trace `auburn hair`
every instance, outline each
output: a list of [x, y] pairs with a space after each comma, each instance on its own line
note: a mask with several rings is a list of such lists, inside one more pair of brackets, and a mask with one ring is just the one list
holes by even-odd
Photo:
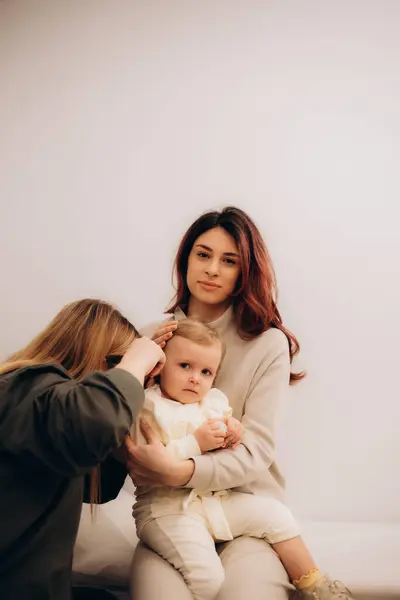
[[[278, 292], [275, 273], [271, 259], [259, 229], [248, 215], [243, 210], [229, 206], [220, 211], [211, 211], [202, 215], [192, 224], [184, 235], [178, 249], [174, 265], [174, 272], [176, 280], [176, 294], [167, 311], [171, 313], [179, 307], [186, 312], [189, 303], [190, 293], [187, 283], [187, 275], [189, 256], [198, 237], [210, 230], [216, 228], [223, 228], [235, 241], [239, 251], [241, 270], [236, 287], [232, 296], [232, 306], [239, 336], [245, 340], [251, 340], [272, 327], [282, 331], [288, 339], [290, 363], [298, 353], [300, 348], [297, 339], [289, 330], [284, 327], [277, 305]], [[296, 373], [290, 372], [290, 384], [292, 385], [304, 378], [305, 372]]]
[[[36, 336], [27, 346], [11, 355], [0, 367], [0, 375], [4, 373], [24, 367], [42, 364], [57, 364], [64, 368], [71, 376], [79, 380], [91, 372], [106, 369], [113, 359], [122, 356], [127, 350], [133, 341], [139, 334], [133, 325], [112, 305], [104, 301], [92, 299], [84, 299], [66, 305], [54, 318], [41, 333]], [[99, 467], [95, 467], [91, 472], [90, 487], [90, 501], [92, 506], [100, 501], [100, 494]]]

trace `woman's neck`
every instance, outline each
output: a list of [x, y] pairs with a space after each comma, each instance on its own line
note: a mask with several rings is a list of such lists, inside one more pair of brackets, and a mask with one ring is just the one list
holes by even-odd
[[187, 316], [196, 318], [206, 322], [210, 322], [214, 321], [220, 317], [229, 308], [230, 302], [228, 301], [217, 305], [207, 304], [199, 301], [195, 297], [191, 296], [189, 300], [187, 312]]

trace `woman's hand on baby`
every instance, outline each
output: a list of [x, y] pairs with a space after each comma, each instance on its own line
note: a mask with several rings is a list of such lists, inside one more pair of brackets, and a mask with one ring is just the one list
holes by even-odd
[[166, 358], [164, 353], [161, 349], [161, 347], [148, 338], [144, 337], [134, 340], [116, 368], [121, 368], [129, 372], [137, 378], [142, 384], [146, 378], [152, 378], [159, 374], [165, 364]]
[[129, 473], [135, 485], [150, 485], [150, 486], [166, 484], [166, 477], [171, 467], [173, 459], [167, 454], [165, 447], [154, 435], [149, 445], [138, 445], [128, 436], [125, 440], [125, 447], [126, 465]]
[[225, 440], [226, 432], [226, 426], [222, 420], [214, 419], [209, 419], [201, 425], [193, 434], [202, 452], [203, 453], [220, 448], [222, 448]]
[[173, 336], [173, 332], [177, 329], [177, 325], [178, 325], [177, 321], [168, 321], [170, 322], [161, 324], [153, 335], [152, 340], [162, 348], [164, 348], [169, 339]]
[[125, 455], [125, 463], [129, 473], [135, 485], [153, 486], [168, 485], [166, 486], [178, 487], [186, 485], [192, 476], [194, 471], [194, 462], [191, 460], [179, 461], [169, 455], [167, 449], [161, 442], [157, 433], [146, 419], [140, 419], [140, 427], [143, 435], [147, 443], [146, 445], [137, 445], [130, 436], [126, 436], [124, 445]]
[[242, 443], [243, 439], [244, 429], [242, 423], [233, 417], [229, 417], [226, 421], [227, 431], [225, 439], [222, 447], [235, 449]]

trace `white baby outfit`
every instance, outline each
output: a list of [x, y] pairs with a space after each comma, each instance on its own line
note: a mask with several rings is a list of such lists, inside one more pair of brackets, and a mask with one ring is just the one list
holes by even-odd
[[[136, 501], [133, 510], [138, 536], [146, 544], [180, 571], [196, 600], [211, 600], [216, 596], [224, 578], [224, 571], [215, 547], [215, 541], [227, 541], [243, 535], [264, 539], [272, 544], [299, 536], [299, 528], [288, 508], [276, 498], [249, 494], [232, 490], [207, 491], [198, 489], [159, 487], [152, 488], [140, 486], [136, 492]], [[218, 389], [212, 388], [202, 402], [185, 405], [163, 397], [158, 385], [146, 390], [144, 412], [157, 428], [163, 443], [172, 456], [183, 460], [202, 455], [193, 433], [209, 418], [227, 419], [232, 413], [227, 397]], [[141, 435], [137, 424], [133, 435], [140, 441]], [[230, 452], [233, 450], [221, 450], [217, 452]]]

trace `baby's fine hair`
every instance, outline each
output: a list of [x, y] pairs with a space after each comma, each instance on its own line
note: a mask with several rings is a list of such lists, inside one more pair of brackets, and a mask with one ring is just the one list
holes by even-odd
[[221, 356], [221, 364], [225, 354], [225, 346], [219, 336], [218, 332], [212, 327], [206, 323], [191, 317], [189, 317], [178, 321], [177, 328], [174, 333], [174, 336], [179, 336], [204, 346], [212, 346], [216, 344], [220, 344], [222, 353]]
[[183, 337], [201, 345], [213, 345], [216, 343], [222, 343], [216, 330], [207, 324], [191, 317], [178, 321], [177, 329], [174, 333], [175, 336]]

